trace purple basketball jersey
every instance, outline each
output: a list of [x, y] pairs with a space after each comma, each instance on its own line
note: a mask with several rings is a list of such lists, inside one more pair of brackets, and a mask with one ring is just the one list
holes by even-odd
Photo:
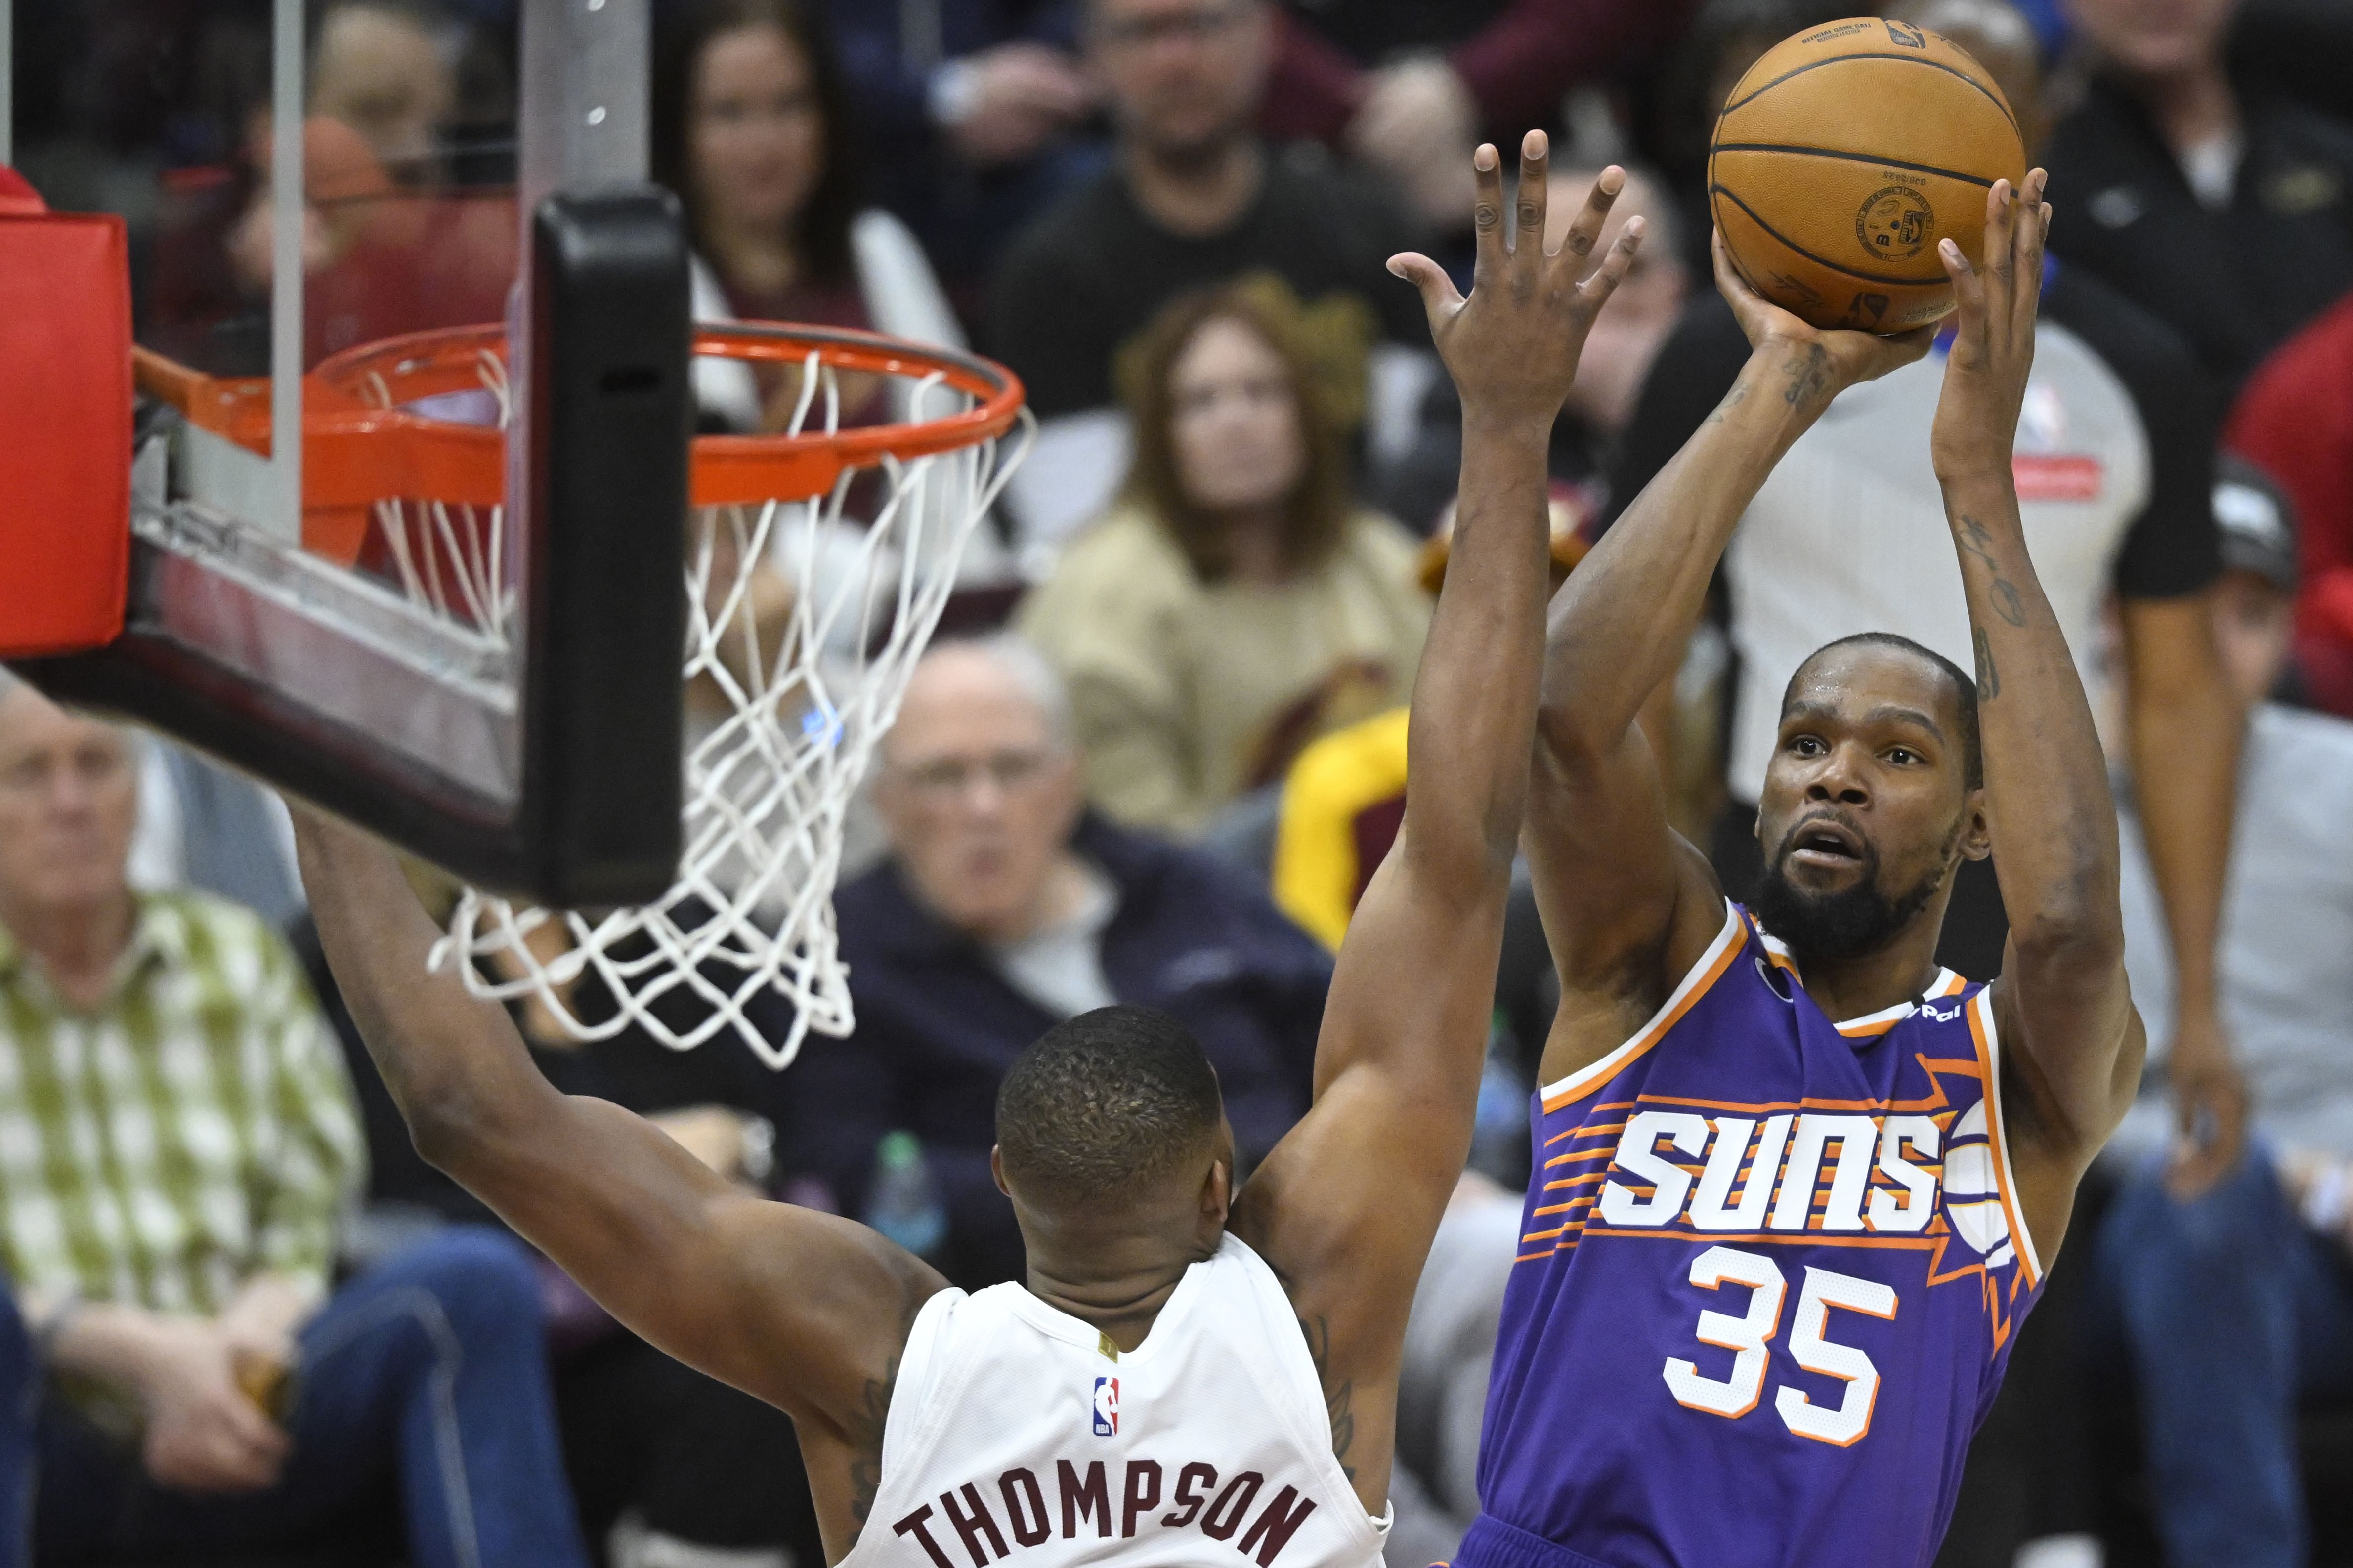
[[1997, 1391], [2015, 1330], [2040, 1291], [2042, 1272], [2022, 1225], [2003, 1139], [1991, 999], [1947, 970], [1925, 997], [1865, 1018], [1835, 1024], [1806, 994], [1785, 951], [1730, 903], [1723, 931], [1644, 1030], [1599, 1063], [1538, 1091], [1534, 1174], [1497, 1343], [1478, 1472], [1482, 1510], [1455, 1559], [1456, 1568], [1908, 1568], [1931, 1562], [1950, 1515], [1968, 1442]]

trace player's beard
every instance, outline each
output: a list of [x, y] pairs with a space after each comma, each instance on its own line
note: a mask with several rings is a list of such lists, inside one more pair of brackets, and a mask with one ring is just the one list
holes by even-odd
[[1876, 846], [1864, 840], [1860, 876], [1852, 885], [1831, 893], [1813, 893], [1799, 888], [1787, 876], [1787, 862], [1804, 824], [1793, 826], [1769, 861], [1754, 902], [1754, 911], [1767, 931], [1784, 943], [1801, 972], [1813, 964], [1850, 961], [1878, 950], [1915, 920], [1943, 887], [1961, 826], [1957, 819], [1944, 845], [1936, 865], [1904, 891], [1892, 896], [1880, 890], [1880, 858]]

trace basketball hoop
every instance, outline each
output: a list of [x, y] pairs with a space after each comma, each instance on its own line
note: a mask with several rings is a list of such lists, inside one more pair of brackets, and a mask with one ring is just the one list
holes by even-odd
[[[698, 359], [743, 364], [765, 379], [777, 434], [699, 437], [692, 445], [689, 543], [681, 580], [690, 610], [681, 676], [689, 684], [682, 861], [669, 894], [650, 904], [600, 912], [520, 908], [491, 891], [465, 889], [432, 963], [454, 965], [476, 996], [537, 1002], [568, 1035], [592, 1040], [636, 1027], [681, 1050], [733, 1029], [774, 1068], [790, 1063], [807, 1030], [846, 1036], [853, 1017], [831, 911], [847, 807], [947, 601], [965, 544], [1026, 452], [1033, 427], [1012, 374], [983, 360], [859, 332], [750, 323], [697, 332]], [[304, 436], [305, 545], [349, 565], [365, 555], [419, 607], [502, 646], [514, 627], [519, 552], [504, 535], [507, 463], [502, 432], [512, 412], [502, 331], [471, 327], [372, 342], [323, 362], [310, 377]], [[783, 1039], [764, 1038], [745, 1015], [754, 997], [773, 988], [790, 1001], [793, 1020]], [[189, 416], [235, 437], [255, 411], [188, 396]], [[610, 999], [610, 1015], [584, 1017], [578, 993], [590, 981]], [[880, 425], [849, 423], [873, 399], [887, 398], [892, 416]], [[1019, 444], [1000, 453], [998, 442], [1019, 424]]]

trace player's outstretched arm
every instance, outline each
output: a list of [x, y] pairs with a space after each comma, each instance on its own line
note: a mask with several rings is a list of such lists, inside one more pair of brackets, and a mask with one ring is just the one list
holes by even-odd
[[1640, 494], [1556, 596], [1550, 612], [1526, 840], [1539, 902], [1563, 988], [1562, 1012], [1543, 1063], [1547, 1081], [1590, 1064], [1635, 1032], [1723, 927], [1721, 890], [1705, 860], [1669, 828], [1657, 767], [1635, 718], [1651, 694], [1675, 672], [1703, 608], [1708, 584], [1735, 527], [1777, 463], [1840, 392], [1921, 358], [1932, 339], [1927, 330], [1894, 337], [1814, 328], [1759, 297], [1739, 275], [1717, 236], [1714, 247], [1716, 279], [1752, 345], [1751, 358], [1717, 409]]
[[1535, 132], [1522, 146], [1515, 247], [1506, 245], [1500, 157], [1492, 146], [1476, 154], [1478, 258], [1467, 302], [1427, 258], [1398, 257], [1391, 268], [1419, 286], [1440, 352], [1461, 395], [1464, 441], [1461, 489], [1450, 564], [1415, 684], [1409, 725], [1410, 791], [1404, 826], [1356, 910], [1342, 948], [1318, 1043], [1314, 1106], [1253, 1176], [1237, 1202], [1232, 1226], [1285, 1277], [1332, 1399], [1335, 1446], [1376, 1512], [1387, 1491], [1396, 1373], [1408, 1308], [1432, 1234], [1467, 1156], [1489, 1023], [1510, 870], [1524, 805], [1547, 587], [1546, 447], [1590, 324], [1630, 265], [1641, 226], [1633, 222], [1592, 278], [1579, 281], [1624, 175], [1605, 170], [1557, 255], [1545, 255], [1546, 144]]
[[[388, 851], [347, 825], [299, 808], [294, 815], [301, 868], [333, 975], [422, 1155], [482, 1199], [630, 1329], [676, 1358], [795, 1415], [818, 1493], [860, 1519], [858, 1464], [867, 1461], [865, 1498], [879, 1469], [881, 1411], [913, 1311], [944, 1283], [927, 1265], [868, 1229], [839, 1218], [764, 1200], [725, 1183], [652, 1124], [605, 1100], [559, 1094], [539, 1072], [502, 1007], [468, 995], [457, 975], [427, 973], [427, 955], [438, 934]], [[847, 1485], [828, 1487], [828, 1456]]]
[[1989, 192], [1984, 265], [1975, 267], [1949, 239], [1938, 250], [1957, 290], [1957, 327], [1933, 430], [1932, 451], [1965, 586], [1976, 658], [1989, 821], [2010, 937], [1994, 1002], [2018, 1132], [2013, 1156], [2032, 1235], [2046, 1262], [2057, 1249], [2080, 1175], [2122, 1117], [2137, 1087], [2145, 1040], [2124, 972], [2116, 818], [2101, 749], [2075, 664], [2028, 556], [2012, 476], [2011, 449], [2031, 368], [2050, 207], [2042, 202], [2044, 174], [2033, 170], [2016, 203], [2005, 180]]

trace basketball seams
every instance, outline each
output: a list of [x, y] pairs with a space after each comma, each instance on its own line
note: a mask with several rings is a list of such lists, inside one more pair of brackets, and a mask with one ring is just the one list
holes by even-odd
[[[1724, 142], [1715, 145], [1710, 155], [1710, 179], [1713, 184], [1715, 155], [1720, 153], [1760, 153], [1817, 157], [1871, 164], [1937, 176], [1989, 190], [1995, 180], [1933, 165], [1833, 149], [1790, 144], [1754, 142]], [[1939, 272], [1936, 277], [1940, 281], [1945, 275]]]
[[2020, 134], [2015, 118], [2000, 93], [1967, 72], [1950, 65], [1915, 55], [1887, 52], [1841, 54], [1799, 65], [1760, 85], [1755, 91], [1727, 102], [1718, 117], [1719, 129], [1724, 119], [1785, 82], [1817, 68], [1863, 60], [1890, 60], [1944, 72], [1964, 82], [1992, 102], [2002, 113], [2015, 133]]

